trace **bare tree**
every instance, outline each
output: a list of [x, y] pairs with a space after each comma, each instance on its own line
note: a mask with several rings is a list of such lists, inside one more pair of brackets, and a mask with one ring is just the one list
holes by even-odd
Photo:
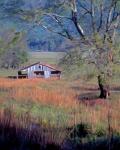
[[[120, 0], [69, 0], [65, 0], [61, 2], [61, 7], [63, 7], [63, 9], [67, 7], [67, 8], [70, 13], [69, 15], [58, 14], [55, 12], [42, 12], [43, 16], [51, 18], [52, 21], [56, 23], [59, 28], [57, 31], [55, 27], [51, 27], [47, 24], [43, 24], [42, 19], [35, 21], [37, 25], [41, 26], [45, 29], [51, 32], [53, 32], [66, 38], [75, 43], [80, 46], [80, 52], [87, 45], [89, 56], [87, 54], [85, 59], [90, 63], [94, 63], [99, 72], [98, 79], [98, 83], [101, 91], [100, 96], [102, 98], [107, 98], [109, 94], [109, 83], [107, 83], [107, 77], [112, 74], [111, 73], [111, 66], [110, 68], [111, 63], [114, 63], [114, 54], [113, 56], [114, 47], [116, 43], [117, 34], [119, 29], [120, 29]], [[69, 30], [65, 25], [65, 21], [68, 21], [77, 33], [78, 36], [73, 36], [75, 35], [71, 32]], [[86, 24], [87, 21], [87, 26]]]

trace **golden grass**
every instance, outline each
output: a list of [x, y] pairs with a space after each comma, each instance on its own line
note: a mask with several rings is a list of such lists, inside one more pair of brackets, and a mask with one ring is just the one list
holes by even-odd
[[71, 90], [70, 92], [69, 90], [70, 96], [67, 91], [63, 89], [44, 89], [39, 86], [42, 84], [47, 84], [48, 87], [50, 83], [51, 85], [51, 82], [54, 82], [54, 80], [35, 79], [30, 80], [26, 79], [22, 80], [16, 80], [2, 79], [0, 82], [0, 89], [3, 90], [8, 90], [9, 98], [12, 99], [27, 101], [29, 100], [34, 102], [39, 103], [45, 104], [58, 106], [65, 107], [71, 107], [76, 103], [74, 97], [75, 97], [75, 93]]
[[[113, 131], [120, 133], [120, 116], [119, 112], [120, 108], [120, 100], [118, 96], [118, 100], [100, 100], [102, 99], [86, 100], [82, 101], [78, 99], [78, 95], [87, 92], [84, 90], [89, 90], [90, 86], [91, 85], [83, 85], [83, 90], [77, 90], [73, 88], [71, 88], [72, 84], [65, 81], [44, 80], [42, 79], [34, 79], [28, 80], [30, 79], [16, 80], [4, 79], [0, 79], [0, 89], [1, 93], [0, 102], [1, 103], [5, 100], [15, 99], [17, 101], [22, 101], [23, 103], [26, 101], [30, 101], [35, 103], [36, 104], [42, 104], [43, 106], [47, 105], [50, 106], [54, 106], [58, 108], [63, 108], [67, 111], [69, 112], [70, 118], [68, 126], [72, 126], [81, 123], [87, 123], [92, 126], [93, 133], [100, 129], [102, 129], [106, 130], [106, 135], [108, 131], [109, 121], [110, 119], [110, 125]], [[93, 86], [95, 85], [91, 86], [92, 90], [97, 86]], [[82, 85], [79, 85], [80, 88], [82, 88]], [[77, 85], [79, 84], [75, 82]], [[5, 91], [5, 94], [1, 94], [4, 93]]]

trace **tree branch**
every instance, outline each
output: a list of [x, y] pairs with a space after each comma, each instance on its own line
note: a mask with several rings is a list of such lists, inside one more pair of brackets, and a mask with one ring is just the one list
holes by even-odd
[[100, 6], [100, 22], [99, 26], [97, 30], [99, 32], [102, 27], [103, 21], [103, 0]]
[[71, 39], [67, 37], [69, 36], [62, 33], [63, 32], [58, 32], [47, 26], [42, 24], [41, 22], [37, 23], [38, 27], [39, 25], [50, 32], [57, 34], [63, 37], [71, 40]]
[[93, 0], [91, 0], [91, 15], [92, 27], [94, 35], [96, 31], [95, 24], [95, 10], [93, 2]]
[[[73, 38], [69, 31], [66, 29], [62, 23], [58, 18], [61, 18], [61, 16], [55, 14], [48, 13], [44, 15], [47, 15], [52, 18], [56, 23], [57, 21], [57, 23], [61, 28], [63, 31], [64, 32], [65, 32], [68, 38], [68, 39], [73, 40]], [[62, 18], [65, 17], [63, 18], [68, 18], [66, 17], [62, 16]], [[69, 17], [69, 19], [70, 19], [70, 18]]]
[[72, 16], [72, 20], [79, 34], [82, 38], [83, 39], [85, 39], [85, 36], [84, 31], [80, 24], [78, 20], [77, 13], [77, 9], [76, 0], [71, 0], [71, 4]]
[[116, 4], [116, 0], [112, 0], [111, 5], [110, 5], [108, 14], [106, 24], [106, 28], [104, 36], [104, 43], [105, 41], [107, 36], [106, 36], [108, 32], [111, 25], [112, 17], [113, 12]]
[[85, 10], [86, 15], [87, 14], [91, 14], [91, 11], [84, 6], [80, 3], [80, 7]]
[[71, 20], [71, 18], [69, 17], [64, 16], [53, 13], [45, 13], [42, 15], [52, 16], [65, 19]]

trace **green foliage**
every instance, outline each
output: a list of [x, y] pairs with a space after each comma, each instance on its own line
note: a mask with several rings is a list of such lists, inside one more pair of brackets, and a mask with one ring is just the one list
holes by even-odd
[[27, 61], [27, 47], [25, 43], [25, 35], [24, 33], [16, 32], [13, 30], [9, 30], [7, 31], [3, 31], [3, 35], [5, 36], [1, 37], [0, 52], [0, 67], [5, 68], [16, 68], [20, 66], [18, 65], [20, 65]]
[[104, 137], [106, 134], [106, 130], [104, 126], [99, 126], [96, 128], [95, 135], [98, 137]]
[[98, 80], [99, 84], [104, 85], [106, 83], [105, 76], [104, 74], [100, 74], [98, 78]]
[[81, 124], [83, 123], [76, 125], [71, 133], [70, 137], [73, 138], [77, 137], [82, 138], [84, 138], [88, 136], [91, 132], [90, 126], [87, 124]]

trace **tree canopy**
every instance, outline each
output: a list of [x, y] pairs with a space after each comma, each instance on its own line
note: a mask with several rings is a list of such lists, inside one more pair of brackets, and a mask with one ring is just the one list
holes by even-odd
[[27, 47], [25, 43], [25, 34], [20, 32], [16, 32], [15, 30], [5, 30], [0, 33], [0, 67], [7, 68], [16, 68], [20, 66], [21, 64], [27, 61]]

